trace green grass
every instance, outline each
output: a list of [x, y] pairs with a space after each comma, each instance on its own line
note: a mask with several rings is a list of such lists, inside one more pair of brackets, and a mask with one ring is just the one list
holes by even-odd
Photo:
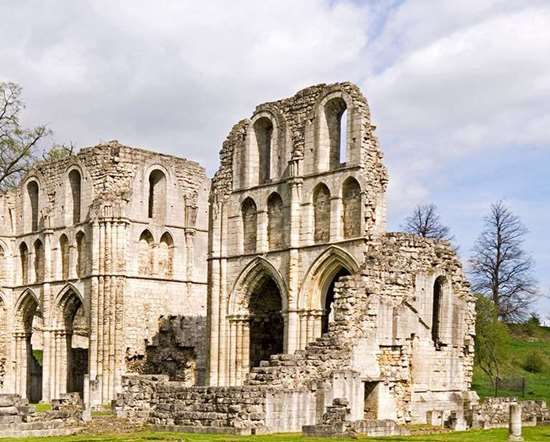
[[37, 404], [32, 404], [35, 408], [37, 412], [41, 412], [50, 411], [52, 408], [51, 404], [47, 403], [35, 403]]
[[[516, 324], [512, 324], [508, 326], [512, 337], [508, 350], [510, 357], [503, 369], [502, 377], [517, 376], [525, 377], [527, 384], [526, 394], [524, 399], [544, 399], [550, 405], [550, 327], [539, 327], [535, 329], [527, 329], [524, 325]], [[481, 397], [494, 396], [494, 390], [487, 376], [479, 369], [475, 366], [472, 388], [476, 390]], [[528, 354], [534, 351], [538, 351], [542, 353], [546, 361], [546, 366], [544, 370], [538, 373], [531, 373], [525, 370], [523, 366]], [[499, 396], [516, 396], [521, 397], [521, 393], [516, 391], [505, 391], [499, 391]]]
[[[295, 434], [281, 434], [261, 436], [239, 436], [221, 435], [148, 432], [132, 433], [116, 435], [107, 435], [99, 436], [81, 435], [62, 437], [54, 437], [7, 439], [1, 441], [49, 442], [54, 440], [59, 442], [110, 441], [114, 442], [123, 441], [134, 442], [153, 441], [218, 442], [324, 442], [332, 440], [337, 440], [341, 442], [352, 442], [357, 440], [374, 441], [427, 441], [439, 442], [456, 441], [466, 442], [495, 441], [507, 441], [507, 429], [498, 429], [496, 430], [460, 432], [415, 436], [404, 436], [384, 438], [372, 438], [360, 437], [356, 439], [346, 438], [308, 438]], [[526, 442], [550, 442], [550, 426], [543, 427], [532, 427], [524, 428], [524, 437]]]

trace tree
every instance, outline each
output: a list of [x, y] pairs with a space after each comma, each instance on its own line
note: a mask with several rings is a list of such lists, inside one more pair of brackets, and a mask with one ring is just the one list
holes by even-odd
[[447, 226], [443, 225], [438, 214], [436, 205], [432, 204], [416, 206], [412, 214], [406, 218], [403, 228], [406, 232], [415, 234], [423, 237], [432, 239], [452, 241], [455, 238], [450, 234], [450, 230]]
[[476, 326], [475, 349], [475, 363], [489, 378], [495, 389], [497, 380], [500, 376], [502, 366], [507, 357], [507, 348], [509, 341], [509, 333], [505, 324], [498, 320], [498, 311], [494, 302], [490, 299], [482, 295], [477, 294], [476, 297]]
[[40, 141], [49, 135], [50, 131], [44, 126], [40, 126], [30, 129], [26, 129], [21, 126], [20, 115], [24, 107], [21, 97], [21, 87], [14, 83], [6, 82], [0, 82], [0, 191], [16, 184], [24, 173], [29, 169], [36, 159]]
[[490, 213], [485, 219], [485, 226], [474, 246], [473, 255], [470, 259], [472, 287], [474, 291], [490, 297], [497, 307], [499, 317], [506, 321], [516, 321], [524, 319], [528, 313], [529, 306], [536, 300], [538, 293], [535, 280], [531, 276], [533, 262], [523, 249], [524, 237], [527, 231], [519, 219], [503, 202], [499, 201], [491, 205]]

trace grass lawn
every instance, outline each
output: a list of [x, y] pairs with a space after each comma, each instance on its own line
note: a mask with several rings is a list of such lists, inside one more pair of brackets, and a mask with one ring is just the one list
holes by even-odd
[[[522, 325], [508, 325], [512, 338], [508, 348], [510, 356], [508, 362], [503, 369], [502, 377], [515, 376], [525, 377], [527, 383], [526, 396], [522, 399], [544, 399], [550, 405], [550, 327], [540, 327], [528, 334]], [[487, 376], [477, 367], [474, 370], [473, 384], [472, 387], [481, 397], [494, 396], [494, 390]], [[546, 366], [539, 373], [532, 373], [525, 370], [523, 366], [528, 354], [537, 351], [543, 354], [546, 360]], [[516, 391], [499, 391], [499, 396], [517, 396], [521, 398], [521, 393]]]
[[[63, 437], [0, 439], [4, 441], [47, 442], [52, 441], [66, 442], [103, 441], [126, 441], [130, 442], [153, 441], [208, 442], [206, 441], [221, 442], [325, 442], [332, 440], [337, 440], [341, 442], [351, 442], [359, 440], [372, 441], [432, 441], [436, 442], [459, 441], [467, 442], [472, 441], [478, 442], [483, 441], [507, 441], [507, 429], [498, 429], [496, 430], [460, 432], [416, 436], [380, 438], [337, 439], [321, 438], [308, 438], [293, 434], [283, 434], [260, 436], [248, 436], [212, 435], [208, 434], [204, 435], [195, 434], [147, 432], [132, 433], [116, 435], [103, 435], [99, 436], [87, 435], [80, 435]], [[533, 441], [550, 442], [550, 426], [524, 428], [524, 437], [526, 442]]]

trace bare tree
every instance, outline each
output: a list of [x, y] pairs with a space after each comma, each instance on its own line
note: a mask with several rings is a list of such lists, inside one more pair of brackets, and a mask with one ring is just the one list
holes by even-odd
[[405, 223], [402, 227], [406, 232], [415, 234], [423, 237], [432, 239], [452, 241], [455, 237], [450, 234], [450, 230], [447, 226], [443, 225], [438, 214], [436, 205], [432, 204], [416, 206], [412, 214], [405, 219]]
[[35, 156], [39, 148], [39, 142], [51, 133], [44, 125], [29, 129], [22, 128], [20, 121], [20, 115], [24, 107], [21, 97], [21, 88], [18, 84], [0, 82], [0, 190], [14, 185], [32, 164], [35, 160]]
[[473, 251], [473, 255], [470, 259], [472, 287], [474, 291], [482, 294], [492, 299], [498, 310], [499, 317], [506, 321], [515, 321], [523, 319], [527, 316], [529, 307], [539, 295], [535, 280], [531, 276], [533, 264], [532, 258], [523, 250], [524, 237], [527, 231], [517, 216], [500, 201], [491, 205], [490, 213], [485, 219], [485, 227], [475, 244]]

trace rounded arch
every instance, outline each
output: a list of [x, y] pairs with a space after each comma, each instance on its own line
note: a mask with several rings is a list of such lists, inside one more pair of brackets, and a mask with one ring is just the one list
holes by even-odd
[[353, 148], [352, 143], [354, 126], [353, 122], [354, 104], [352, 99], [346, 92], [340, 89], [330, 91], [318, 100], [316, 106], [316, 125], [315, 123], [317, 146], [315, 157], [318, 171], [323, 171], [340, 167], [344, 163], [354, 162], [355, 152], [352, 152]]
[[70, 252], [69, 245], [69, 241], [67, 236], [64, 232], [59, 238], [59, 252], [60, 274], [61, 278], [65, 280], [69, 278], [69, 256]]
[[141, 234], [138, 241], [138, 273], [141, 275], [150, 276], [153, 271], [153, 253], [154, 239], [152, 233], [146, 228]]
[[362, 194], [361, 186], [355, 177], [349, 176], [342, 182], [342, 218], [343, 238], [346, 239], [360, 237], [362, 230]]
[[268, 224], [267, 228], [268, 232], [268, 244], [270, 250], [282, 248], [284, 245], [285, 221], [283, 200], [278, 192], [272, 192], [267, 199], [267, 212]]
[[45, 255], [44, 244], [40, 239], [36, 239], [33, 245], [34, 261], [34, 276], [35, 282], [40, 282], [44, 281], [45, 275]]
[[331, 213], [331, 196], [329, 188], [323, 183], [318, 183], [313, 190], [312, 195], [313, 212], [314, 222], [314, 242], [319, 243], [328, 242], [330, 239]]
[[41, 187], [40, 183], [37, 178], [33, 176], [26, 180], [24, 185], [25, 191], [24, 219], [28, 220], [27, 230], [32, 231], [37, 231], [39, 226], [40, 191]]
[[19, 253], [19, 266], [21, 278], [21, 284], [28, 284], [29, 280], [29, 249], [25, 241], [22, 241], [19, 245], [18, 249]]
[[174, 241], [172, 235], [167, 231], [162, 234], [159, 242], [158, 253], [159, 272], [161, 276], [168, 277], [172, 277], [173, 273], [174, 253]]
[[358, 272], [360, 267], [354, 257], [342, 248], [335, 246], [331, 246], [320, 255], [311, 265], [305, 275], [299, 295], [298, 302], [298, 308], [309, 310], [319, 310], [324, 308], [325, 298], [330, 285], [339, 272], [344, 269], [350, 274], [354, 274]]
[[250, 197], [248, 197], [241, 204], [242, 229], [243, 245], [243, 250], [245, 254], [251, 253], [255, 253], [257, 248], [257, 207], [255, 201]]
[[163, 223], [166, 216], [167, 202], [168, 176], [165, 169], [157, 166], [154, 166], [149, 169], [147, 176], [147, 202], [148, 218], [153, 220], [159, 223]]
[[67, 199], [66, 197], [68, 212], [70, 217], [69, 224], [78, 224], [81, 220], [81, 205], [82, 183], [82, 174], [79, 167], [72, 167], [67, 175]]
[[288, 305], [287, 288], [285, 282], [280, 273], [269, 261], [262, 257], [258, 257], [253, 260], [242, 270], [235, 283], [231, 292], [229, 301], [227, 315], [245, 314], [248, 307], [249, 297], [251, 293], [259, 284], [264, 278], [271, 278], [275, 283], [280, 293], [282, 305], [284, 311], [288, 310]]

